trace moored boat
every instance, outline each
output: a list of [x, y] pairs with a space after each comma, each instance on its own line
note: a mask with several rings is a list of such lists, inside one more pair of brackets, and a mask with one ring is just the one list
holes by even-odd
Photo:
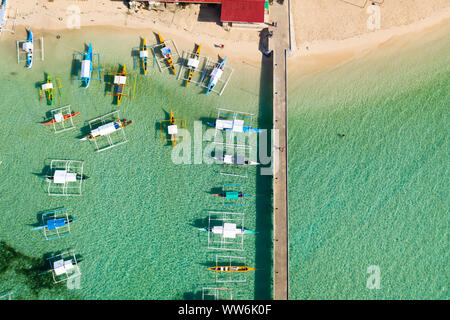
[[89, 87], [90, 82], [92, 74], [93, 66], [93, 50], [92, 45], [90, 42], [88, 50], [86, 53], [82, 53], [82, 55], [86, 58], [82, 61], [81, 70], [81, 80], [85, 87]]
[[114, 121], [110, 122], [98, 127], [98, 128], [94, 129], [86, 136], [80, 139], [81, 140], [83, 141], [96, 139], [102, 136], [106, 136], [112, 134], [112, 133], [125, 127], [132, 123], [132, 121], [127, 121], [127, 119], [119, 120], [121, 119], [115, 119]]
[[23, 43], [23, 47], [22, 48], [26, 53], [26, 64], [28, 69], [32, 68], [33, 60], [34, 42], [33, 38], [33, 34], [31, 30], [27, 28], [27, 32], [28, 34], [26, 42]]
[[209, 270], [219, 272], [242, 272], [253, 271], [257, 269], [245, 266], [217, 266], [215, 267], [211, 267], [207, 269]]
[[115, 82], [115, 84], [114, 95], [117, 96], [117, 105], [120, 105], [121, 99], [123, 95], [123, 92], [126, 78], [125, 78], [127, 74], [126, 73], [126, 65], [124, 64], [122, 71], [123, 72], [120, 72], [118, 76], [119, 81]]
[[189, 71], [188, 78], [186, 81], [186, 87], [189, 86], [190, 82], [191, 82], [196, 69], [198, 68], [199, 62], [199, 57], [201, 45], [198, 45], [196, 50], [193, 54], [193, 57], [188, 59], [187, 67], [188, 66], [189, 67]]
[[173, 61], [172, 60], [172, 56], [171, 49], [168, 47], [166, 45], [160, 33], [158, 33], [159, 42], [162, 44], [161, 49], [161, 53], [166, 60], [169, 65], [170, 68], [175, 75], [176, 73], [176, 72]]
[[210, 93], [214, 88], [221, 77], [223, 73], [224, 68], [227, 57], [225, 56], [221, 63], [215, 67], [214, 68], [210, 75], [210, 79], [207, 90], [206, 95], [209, 95]]
[[[62, 119], [62, 120], [66, 120], [68, 119], [79, 115], [79, 112], [75, 112], [73, 113], [64, 115]], [[59, 122], [57, 119], [53, 119], [51, 120], [46, 122], [40, 123], [43, 125], [49, 125]]]
[[146, 75], [148, 68], [148, 49], [145, 38], [143, 38], [143, 43], [141, 49], [139, 53], [139, 58], [141, 62], [142, 67], [144, 72], [144, 75]]
[[215, 159], [224, 164], [235, 165], [259, 165], [259, 163], [251, 160], [243, 156], [239, 155], [225, 155], [222, 157], [212, 157]]

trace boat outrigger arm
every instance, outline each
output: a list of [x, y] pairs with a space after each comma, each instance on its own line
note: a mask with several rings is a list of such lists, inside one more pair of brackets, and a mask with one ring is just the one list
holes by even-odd
[[102, 136], [106, 136], [112, 134], [112, 133], [125, 127], [132, 123], [132, 121], [128, 121], [127, 119], [119, 120], [121, 119], [116, 119], [112, 122], [110, 122], [92, 130], [88, 135], [80, 139], [81, 140], [83, 141], [88, 140], [93, 140], [98, 138]]

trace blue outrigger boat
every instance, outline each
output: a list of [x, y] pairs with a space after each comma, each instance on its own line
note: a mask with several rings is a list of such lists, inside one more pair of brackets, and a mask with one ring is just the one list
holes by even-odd
[[59, 228], [63, 227], [71, 223], [76, 221], [76, 219], [72, 219], [60, 218], [61, 219], [49, 220], [48, 220], [46, 224], [41, 226], [34, 227], [32, 230], [40, 230], [44, 229], [49, 230], [55, 230]]
[[[243, 132], [261, 132], [266, 130], [264, 129], [260, 129], [254, 128], [247, 126], [243, 126]], [[207, 122], [207, 125], [212, 127], [216, 128], [216, 124], [215, 123]], [[224, 128], [220, 130], [229, 131], [233, 131], [233, 127], [228, 127], [230, 128]]]
[[3, 22], [4, 19], [6, 14], [6, 0], [2, 0], [0, 6], [0, 36], [2, 32]]
[[32, 68], [33, 58], [34, 42], [33, 38], [33, 34], [31, 30], [29, 29], [27, 29], [28, 36], [26, 41], [23, 45], [23, 50], [26, 51], [26, 64], [28, 69]]
[[50, 211], [42, 214], [42, 225], [34, 227], [32, 230], [42, 230], [46, 239], [49, 240], [53, 239], [60, 238], [71, 235], [70, 225], [77, 220], [69, 217], [67, 213], [67, 209], [57, 209], [59, 210]]
[[224, 69], [225, 63], [227, 57], [225, 56], [224, 58], [218, 66], [214, 67], [213, 71], [212, 71], [210, 76], [211, 76], [207, 89], [206, 95], [209, 95], [216, 85], [218, 81], [222, 75]]
[[[83, 87], [88, 88], [91, 81], [94, 80], [99, 80], [103, 82], [103, 79], [101, 73], [105, 70], [100, 66], [102, 65], [100, 57], [104, 54], [93, 53], [93, 48], [90, 42], [87, 52], [83, 53], [78, 53], [74, 54], [82, 57], [80, 72], [80, 77], [76, 76], [73, 80], [77, 81], [81, 81]], [[97, 56], [98, 60], [97, 62], [98, 66], [94, 68], [94, 56]], [[95, 78], [92, 77], [92, 74], [95, 70], [97, 73], [97, 77]]]
[[93, 53], [92, 44], [90, 43], [89, 45], [88, 52], [83, 54], [85, 58], [82, 62], [81, 69], [81, 80], [84, 85], [87, 88], [89, 86], [93, 69]]

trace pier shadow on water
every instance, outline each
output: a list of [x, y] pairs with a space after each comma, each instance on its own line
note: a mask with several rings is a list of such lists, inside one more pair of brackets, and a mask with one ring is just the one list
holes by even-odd
[[[270, 162], [268, 166], [260, 165], [256, 177], [256, 229], [259, 233], [255, 235], [256, 239], [255, 267], [256, 267], [254, 290], [256, 300], [265, 300], [273, 298], [272, 287], [273, 244], [272, 242], [273, 224], [272, 211], [273, 213], [272, 192], [272, 175], [261, 175], [261, 168], [270, 166]], [[271, 157], [271, 140], [270, 136], [273, 120], [273, 63], [272, 57], [267, 57], [263, 55], [262, 60], [259, 99], [258, 128], [263, 128], [267, 129], [267, 141], [258, 141], [258, 150], [263, 144], [267, 144], [267, 157]]]

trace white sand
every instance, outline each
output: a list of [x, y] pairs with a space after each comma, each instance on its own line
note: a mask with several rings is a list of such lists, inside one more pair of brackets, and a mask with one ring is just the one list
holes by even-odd
[[[165, 39], [175, 39], [184, 48], [194, 47], [194, 43], [202, 44], [202, 54], [210, 56], [221, 55], [228, 55], [231, 60], [239, 60], [258, 65], [261, 60], [258, 31], [234, 29], [227, 31], [219, 24], [219, 9], [202, 10], [202, 18], [214, 22], [198, 21], [200, 5], [190, 5], [185, 8], [172, 11], [168, 9], [162, 12], [141, 10], [137, 13], [128, 9], [121, 1], [99, 0], [55, 0], [51, 3], [47, 0], [9, 0], [9, 7], [19, 9], [17, 33], [25, 33], [19, 26], [25, 26], [44, 31], [66, 29], [78, 21], [71, 16], [79, 11], [79, 20], [81, 27], [94, 26], [115, 26], [136, 29], [137, 38], [144, 31], [152, 32], [159, 31]], [[328, 64], [350, 58], [357, 52], [364, 50], [370, 50], [396, 36], [417, 32], [444, 22], [450, 19], [450, 0], [376, 0], [380, 9], [380, 30], [369, 30], [367, 24], [368, 17], [367, 8], [372, 1], [360, 0], [291, 0], [294, 41], [296, 47], [291, 61], [295, 63], [306, 56], [317, 56]], [[213, 44], [225, 44], [225, 49], [216, 48]], [[329, 58], [322, 59], [325, 53]]]

